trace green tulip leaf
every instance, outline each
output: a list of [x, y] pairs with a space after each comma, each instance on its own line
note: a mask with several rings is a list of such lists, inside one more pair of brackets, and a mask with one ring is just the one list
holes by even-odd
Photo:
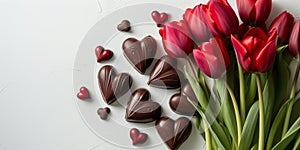
[[199, 103], [202, 107], [203, 108], [207, 109], [206, 108], [208, 104], [207, 99], [207, 98], [205, 94], [205, 93], [202, 88], [196, 80], [196, 79], [193, 78], [187, 71], [187, 69], [185, 65], [184, 68], [185, 74], [194, 92]]
[[209, 127], [209, 131], [210, 131], [213, 138], [217, 144], [219, 149], [223, 150], [227, 150], [230, 149], [229, 140], [226, 135], [222, 128], [217, 121], [215, 121], [212, 123], [208, 120], [213, 120], [210, 118], [208, 118], [206, 114], [205, 114], [203, 109], [198, 105], [192, 101], [188, 98], [188, 100], [195, 108], [205, 122], [206, 123], [209, 125], [212, 125]]
[[275, 96], [274, 81], [272, 77], [269, 77], [266, 82], [265, 85], [263, 92], [264, 108], [264, 112], [265, 124], [264, 129], [265, 127], [265, 140], [266, 140], [270, 127], [273, 115], [273, 109], [275, 101]]
[[291, 115], [290, 122], [295, 122], [298, 118], [300, 115], [300, 108], [299, 110], [300, 106], [300, 97], [295, 97], [292, 111]]
[[241, 138], [239, 144], [239, 150], [243, 150], [250, 149], [253, 138], [257, 124], [258, 120], [258, 107], [259, 109], [258, 101], [254, 103], [250, 109], [246, 119], [245, 122], [242, 132]]
[[226, 126], [227, 127], [230, 134], [235, 143], [237, 143], [237, 128], [236, 121], [234, 113], [234, 109], [231, 101], [228, 95], [228, 93], [224, 84], [224, 83], [217, 79], [214, 86], [218, 93], [219, 97], [221, 100], [221, 112], [223, 120]]
[[258, 145], [256, 144], [250, 149], [253, 150], [258, 150]]
[[269, 150], [272, 148], [275, 135], [281, 136], [281, 134], [279, 135], [278, 133], [280, 124], [281, 126], [283, 122], [286, 115], [286, 110], [287, 112], [288, 105], [291, 100], [288, 100], [281, 108], [277, 114], [273, 122], [268, 138], [267, 145], [266, 149]]
[[282, 53], [288, 46], [289, 45], [284, 45], [282, 46], [278, 48], [277, 47], [277, 52], [280, 53]]
[[277, 112], [280, 108], [284, 102], [287, 93], [290, 76], [290, 71], [289, 66], [284, 59], [283, 60], [281, 53], [277, 58], [275, 62], [275, 68], [272, 73], [273, 79], [278, 79], [275, 83], [275, 100], [276, 102], [274, 106], [274, 111]]
[[296, 122], [292, 125], [285, 135], [282, 140], [273, 147], [272, 150], [282, 150], [286, 148], [294, 139], [295, 141], [295, 138], [299, 138], [297, 136], [300, 132], [300, 117], [299, 117]]
[[296, 141], [292, 150], [299, 150], [300, 148], [300, 134], [298, 134], [298, 137]]

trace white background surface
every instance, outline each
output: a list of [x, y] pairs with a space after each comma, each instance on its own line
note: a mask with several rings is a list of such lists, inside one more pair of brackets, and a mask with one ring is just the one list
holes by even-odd
[[[96, 148], [97, 149], [111, 149], [111, 145], [106, 143], [93, 134], [85, 125], [81, 119], [74, 101], [74, 95], [72, 81], [73, 64], [78, 47], [85, 34], [103, 15], [116, 8], [121, 4], [125, 4], [124, 0], [105, 0], [108, 2], [102, 3], [102, 13], [100, 13], [96, 0], [0, 0], [0, 82], [0, 149], [12, 150], [42, 149], [83, 150]], [[276, 11], [273, 11], [271, 19], [282, 10], [287, 9], [296, 16], [300, 16], [299, 3], [294, 0], [274, 0]], [[184, 8], [191, 7], [199, 1], [189, 1], [183, 0], [174, 2], [174, 0], [161, 0], [162, 3], [167, 3]], [[235, 1], [229, 0], [230, 4]]]

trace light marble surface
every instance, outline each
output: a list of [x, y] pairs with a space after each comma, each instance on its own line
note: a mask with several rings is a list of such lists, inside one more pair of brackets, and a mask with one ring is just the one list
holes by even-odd
[[[110, 149], [120, 149], [101, 140], [88, 129], [81, 119], [74, 101], [74, 96], [72, 79], [73, 65], [77, 50], [80, 43], [87, 31], [104, 15], [122, 6], [136, 3], [153, 2], [148, 0], [143, 1], [107, 0], [99, 0], [101, 4], [100, 10], [95, 0], [0, 0], [0, 70], [0, 142], [0, 150], [33, 150], [37, 149], [50, 150], [55, 150], [59, 149], [63, 150]], [[274, 18], [279, 11], [286, 9], [300, 17], [299, 2], [292, 0], [280, 1], [282, 0], [274, 0], [276, 11], [273, 12], [271, 18]], [[186, 7], [190, 7], [199, 2], [205, 0], [191, 1], [182, 0], [174, 2], [174, 0], [161, 0], [160, 3], [167, 3], [174, 6]], [[235, 0], [228, 0], [232, 5]]]

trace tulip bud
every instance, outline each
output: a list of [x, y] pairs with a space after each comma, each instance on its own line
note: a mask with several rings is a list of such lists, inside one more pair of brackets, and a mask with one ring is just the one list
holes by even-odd
[[277, 34], [276, 30], [273, 30], [269, 37], [265, 34], [263, 30], [259, 28], [251, 28], [244, 36], [242, 40], [240, 41], [235, 37], [232, 35], [231, 37], [232, 43], [235, 49], [238, 60], [241, 66], [245, 71], [250, 73], [257, 72], [265, 72], [269, 70], [273, 65], [275, 61], [276, 55], [276, 45], [275, 45]]
[[163, 29], [160, 30], [160, 34], [162, 35], [162, 40], [164, 48], [167, 54], [174, 58], [179, 57], [185, 57], [191, 53], [193, 49], [194, 45], [194, 43], [192, 39], [190, 37], [188, 33], [188, 30], [183, 20], [182, 20], [178, 22], [175, 21], [165, 24]]
[[237, 29], [238, 29], [239, 23], [238, 19], [234, 11], [228, 3], [227, 0], [211, 0], [206, 4], [208, 5], [201, 5], [199, 6], [200, 12], [200, 16], [204, 21], [213, 35], [218, 36], [228, 36], [232, 34], [236, 33]]
[[194, 39], [200, 43], [207, 40], [212, 37], [212, 33], [209, 30], [204, 21], [204, 19], [201, 15], [200, 5], [198, 5], [193, 8], [194, 9], [188, 9], [186, 10], [184, 15], [183, 16], [184, 20], [185, 20], [188, 27], [191, 35], [192, 35]]
[[224, 43], [221, 38], [215, 37], [217, 38], [212, 38], [207, 42], [202, 43], [198, 48], [193, 51], [194, 57], [195, 60], [201, 71], [211, 78], [218, 78], [222, 77], [222, 76], [229, 67], [230, 63], [230, 59]]
[[279, 16], [275, 18], [271, 25], [269, 29], [269, 33], [273, 32], [272, 31], [272, 30], [276, 30], [278, 35], [278, 43], [276, 43], [280, 46], [282, 46], [288, 43], [288, 42], [290, 35], [294, 20], [294, 18], [291, 14], [284, 11], [284, 12], [279, 15]]
[[258, 26], [262, 25], [267, 19], [270, 14], [272, 7], [272, 0], [236, 0], [239, 13], [241, 20], [245, 23], [249, 25], [253, 25]]
[[296, 58], [299, 58], [300, 56], [300, 20], [298, 20], [294, 26], [291, 33], [289, 41], [289, 51], [292, 56]]

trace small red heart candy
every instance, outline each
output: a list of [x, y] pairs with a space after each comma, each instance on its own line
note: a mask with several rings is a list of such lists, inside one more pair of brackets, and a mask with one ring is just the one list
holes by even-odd
[[130, 137], [132, 140], [132, 144], [134, 145], [138, 144], [142, 144], [147, 140], [148, 136], [146, 133], [140, 133], [140, 131], [138, 129], [134, 128], [133, 127], [130, 131]]
[[78, 93], [77, 92], [77, 97], [82, 100], [89, 99], [90, 97], [88, 90], [86, 87], [81, 87]]
[[97, 59], [97, 62], [101, 63], [100, 62], [102, 61], [111, 59], [113, 56], [113, 52], [111, 50], [107, 50], [103, 48], [105, 47], [99, 46], [97, 47], [96, 47], [95, 51]]
[[163, 23], [168, 20], [168, 14], [164, 13], [166, 12], [161, 13], [157, 11], [153, 11], [151, 14], [153, 19], [156, 23], [158, 27], [162, 26]]

